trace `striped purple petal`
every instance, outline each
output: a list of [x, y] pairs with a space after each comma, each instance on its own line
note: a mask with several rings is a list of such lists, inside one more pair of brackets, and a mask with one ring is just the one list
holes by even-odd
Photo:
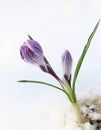
[[24, 42], [20, 49], [20, 53], [21, 57], [25, 62], [33, 64], [40, 66], [42, 66], [47, 70], [46, 64], [45, 64], [44, 60], [44, 56], [43, 51], [39, 43], [33, 40], [26, 40], [28, 41]]
[[72, 58], [70, 52], [67, 50], [65, 50], [63, 54], [61, 59], [63, 70], [63, 74], [65, 78], [69, 83], [71, 79], [71, 75], [72, 63]]

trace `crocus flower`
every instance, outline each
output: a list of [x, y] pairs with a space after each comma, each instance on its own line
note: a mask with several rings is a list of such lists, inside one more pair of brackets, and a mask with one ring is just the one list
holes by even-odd
[[39, 66], [41, 70], [52, 75], [52, 76], [58, 80], [60, 80], [56, 74], [53, 70], [46, 58], [43, 53], [43, 51], [39, 43], [31, 38], [30, 39], [23, 43], [23, 44], [20, 49], [21, 58], [26, 62], [29, 63]]
[[26, 62], [29, 63], [40, 66], [45, 70], [43, 71], [47, 71], [47, 66], [44, 60], [44, 56], [43, 51], [39, 43], [31, 39], [30, 39], [25, 42], [23, 44], [20, 49], [21, 58]]
[[72, 58], [70, 52], [67, 50], [65, 50], [62, 56], [61, 62], [62, 62], [63, 69], [63, 73], [64, 77], [67, 81], [70, 85], [71, 80], [71, 76], [72, 62]]

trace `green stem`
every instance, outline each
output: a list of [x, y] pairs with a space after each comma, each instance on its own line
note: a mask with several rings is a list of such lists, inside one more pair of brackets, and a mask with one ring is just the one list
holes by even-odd
[[70, 97], [71, 101], [73, 104], [76, 103], [76, 94], [75, 96], [71, 87], [68, 82], [67, 82], [65, 78], [63, 78], [62, 82], [63, 80], [64, 89], [68, 94]]
[[77, 102], [74, 104], [72, 102], [72, 105], [71, 103], [72, 107], [75, 119], [76, 120], [79, 125], [80, 123], [81, 125], [82, 121], [80, 110]]

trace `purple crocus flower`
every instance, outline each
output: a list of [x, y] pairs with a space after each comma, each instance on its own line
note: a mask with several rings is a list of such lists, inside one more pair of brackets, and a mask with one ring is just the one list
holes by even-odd
[[62, 56], [61, 62], [62, 60], [63, 71], [64, 77], [67, 81], [70, 85], [71, 80], [71, 76], [72, 62], [72, 58], [70, 52], [67, 50], [65, 50]]
[[41, 70], [45, 72], [50, 74], [58, 80], [60, 80], [56, 74], [53, 70], [46, 58], [43, 53], [43, 51], [40, 45], [37, 41], [33, 40], [30, 36], [30, 39], [23, 43], [23, 44], [20, 49], [20, 53], [21, 57], [25, 62], [33, 64], [39, 66]]
[[30, 39], [25, 42], [23, 44], [20, 49], [21, 58], [26, 62], [29, 63], [40, 66], [43, 66], [41, 67], [45, 70], [43, 71], [47, 71], [47, 66], [44, 60], [44, 56], [43, 51], [39, 43], [31, 39]]

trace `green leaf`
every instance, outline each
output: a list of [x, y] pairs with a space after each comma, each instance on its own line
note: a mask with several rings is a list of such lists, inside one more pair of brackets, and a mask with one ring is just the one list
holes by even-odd
[[64, 90], [52, 84], [47, 83], [45, 82], [39, 81], [27, 80], [21, 80], [17, 82], [30, 83], [35, 83], [47, 85], [51, 87], [55, 88], [62, 91], [63, 93], [64, 91]]
[[75, 92], [75, 85], [79, 71], [85, 56], [87, 52], [90, 45], [92, 39], [98, 27], [100, 20], [99, 20], [94, 28], [94, 29], [90, 35], [86, 44], [80, 57], [78, 62], [74, 73], [74, 77], [72, 87], [74, 94]]
[[28, 39], [33, 40], [33, 38], [29, 35], [27, 36], [30, 38]]
[[17, 82], [28, 83], [36, 83], [46, 85], [52, 87], [61, 91], [65, 93], [70, 101], [71, 103], [72, 101], [72, 100], [70, 96], [65, 90], [54, 85], [46, 82], [39, 81], [27, 80], [21, 80]]

